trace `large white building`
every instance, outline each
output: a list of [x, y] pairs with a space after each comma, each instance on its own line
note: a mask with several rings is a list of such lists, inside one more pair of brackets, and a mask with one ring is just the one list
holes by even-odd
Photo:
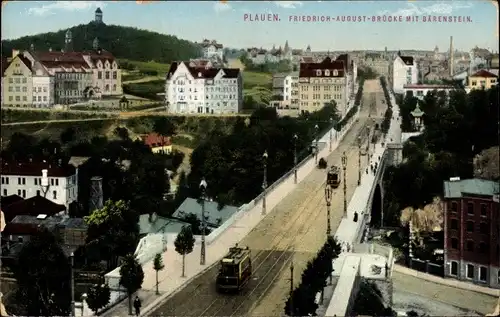
[[389, 66], [389, 81], [391, 85], [392, 89], [394, 93], [403, 94], [404, 92], [404, 85], [410, 85], [418, 83], [418, 71], [416, 62], [414, 58], [410, 56], [402, 56], [400, 52], [398, 53], [393, 61]]
[[57, 204], [64, 205], [67, 209], [71, 202], [78, 200], [78, 169], [71, 165], [57, 164], [50, 164], [45, 162], [39, 163], [30, 162], [26, 163], [12, 162], [4, 162], [1, 163], [1, 196], [17, 195], [25, 199], [40, 195]]
[[242, 109], [243, 103], [243, 85], [241, 72], [239, 69], [204, 67], [194, 67], [184, 62], [173, 62], [166, 76], [165, 96], [165, 100], [168, 111], [172, 113], [185, 113], [212, 114], [237, 113]]

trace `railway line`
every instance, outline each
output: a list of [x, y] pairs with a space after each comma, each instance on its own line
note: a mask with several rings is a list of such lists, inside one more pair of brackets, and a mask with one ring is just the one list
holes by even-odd
[[[243, 290], [237, 295], [218, 294], [215, 290], [215, 280], [218, 270], [217, 264], [171, 297], [151, 315], [170, 316], [174, 315], [187, 316], [228, 316], [247, 315], [260, 303], [266, 299], [273, 288], [282, 282], [284, 276], [289, 274], [287, 270], [291, 261], [300, 262], [301, 268], [305, 267], [306, 259], [312, 258], [316, 253], [315, 248], [319, 249], [326, 239], [326, 211], [323, 189], [326, 179], [325, 171], [316, 169], [285, 198], [276, 206], [274, 211], [264, 219], [240, 242], [240, 246], [249, 246], [252, 252], [253, 274], [251, 279]], [[345, 150], [349, 162], [356, 162], [348, 166], [349, 174], [357, 174], [352, 171], [357, 168], [358, 144], [358, 136], [362, 138], [363, 143], [368, 140], [368, 134], [360, 132], [366, 123], [369, 111], [365, 106], [364, 116], [355, 123], [338, 148], [330, 154], [327, 160], [329, 164], [340, 165], [341, 155]], [[332, 203], [332, 226], [335, 230], [335, 223], [339, 221], [342, 213], [339, 209], [343, 196], [342, 191], [337, 189], [333, 192]], [[302, 243], [308, 236], [319, 236], [318, 241], [310, 248], [303, 248]], [[357, 180], [353, 181], [351, 176], [348, 180], [349, 191], [348, 195], [352, 195], [353, 185]], [[288, 292], [289, 285], [277, 293]], [[301, 269], [295, 278], [299, 281]], [[282, 311], [271, 314], [282, 314]], [[265, 311], [269, 315], [271, 311]], [[279, 297], [280, 302], [284, 299]]]

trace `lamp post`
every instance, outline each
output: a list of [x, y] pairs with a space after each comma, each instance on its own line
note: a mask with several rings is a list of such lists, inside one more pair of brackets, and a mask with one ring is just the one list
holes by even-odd
[[330, 143], [329, 148], [330, 153], [332, 150], [332, 141], [334, 125], [334, 121], [332, 117], [330, 119], [331, 129], [330, 127], [329, 138]]
[[331, 196], [332, 191], [331, 187], [327, 182], [325, 189], [325, 197], [327, 209], [327, 229], [326, 231], [327, 237], [331, 235], [331, 227], [330, 214], [330, 210], [332, 195]]
[[74, 255], [73, 251], [70, 255], [70, 263], [71, 269], [70, 273], [71, 283], [71, 309], [70, 316], [75, 316], [75, 294], [74, 287], [75, 289], [74, 276]]
[[343, 215], [346, 219], [347, 217], [347, 197], [346, 199], [347, 184], [346, 186], [347, 180], [346, 176], [347, 158], [346, 153], [344, 150], [342, 157], [342, 162], [344, 178], [344, 187], [343, 185], [344, 197]]
[[202, 179], [199, 186], [200, 190], [200, 195], [202, 207], [202, 211], [201, 215], [202, 221], [202, 225], [201, 246], [200, 265], [205, 265], [206, 261], [206, 252], [205, 239], [206, 229], [205, 208], [205, 193], [207, 186], [205, 179]]
[[297, 142], [298, 138], [297, 134], [294, 134], [293, 138], [294, 148], [294, 184], [297, 184], [297, 163], [298, 165], [297, 158], [297, 151], [296, 146], [297, 148]]
[[316, 140], [315, 145], [316, 149], [315, 154], [315, 162], [317, 165], [318, 161], [318, 154], [319, 150], [318, 146], [319, 132], [319, 127], [316, 123], [315, 128]]
[[361, 138], [359, 135], [358, 140], [358, 187], [361, 183]]
[[268, 154], [266, 150], [263, 155], [263, 165], [264, 169], [263, 174], [263, 182], [262, 187], [263, 191], [262, 206], [262, 214], [265, 215], [266, 213], [266, 199], [267, 179], [267, 164]]

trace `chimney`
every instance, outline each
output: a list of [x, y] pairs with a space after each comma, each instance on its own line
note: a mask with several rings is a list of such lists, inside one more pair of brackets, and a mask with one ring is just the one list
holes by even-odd
[[45, 187], [49, 185], [48, 176], [48, 171], [47, 169], [43, 169], [42, 172], [42, 176], [41, 183], [42, 187]]
[[62, 167], [62, 159], [59, 159], [58, 162], [58, 166], [61, 167]]
[[52, 48], [50, 46], [49, 51], [50, 52], [52, 52]]
[[453, 36], [450, 36], [450, 46], [449, 51], [450, 49], [449, 56], [449, 67], [450, 77], [452, 77], [454, 73], [454, 59], [453, 42]]
[[17, 56], [19, 55], [20, 51], [16, 49], [12, 49], [12, 59], [13, 59]]

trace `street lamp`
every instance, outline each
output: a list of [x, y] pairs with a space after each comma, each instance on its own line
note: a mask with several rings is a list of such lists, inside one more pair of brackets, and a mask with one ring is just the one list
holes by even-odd
[[262, 215], [265, 215], [266, 213], [266, 199], [267, 179], [267, 164], [268, 154], [266, 150], [263, 155], [263, 168], [264, 166], [263, 181], [262, 187], [263, 191], [262, 208]]
[[71, 309], [70, 316], [75, 316], [75, 292], [74, 287], [75, 289], [74, 276], [74, 255], [73, 251], [70, 255], [70, 263], [71, 269], [70, 273], [71, 283]]
[[346, 176], [347, 158], [346, 153], [344, 150], [342, 157], [342, 163], [344, 175], [344, 184], [343, 188], [344, 194], [344, 217], [347, 218], [347, 197], [346, 199], [347, 184], [346, 186], [347, 180]]
[[206, 261], [206, 252], [205, 239], [206, 229], [205, 208], [205, 193], [207, 186], [205, 179], [202, 179], [199, 186], [200, 190], [200, 195], [202, 207], [202, 211], [201, 215], [202, 221], [202, 227], [201, 244], [201, 248], [200, 265], [205, 265]]
[[319, 127], [316, 123], [315, 128], [316, 139], [315, 146], [316, 144], [315, 158], [315, 162], [317, 165], [318, 161], [318, 154], [319, 150], [318, 146], [319, 136]]
[[361, 183], [361, 136], [359, 136], [358, 139], [358, 187]]
[[327, 209], [327, 229], [326, 231], [327, 237], [331, 235], [331, 229], [330, 214], [330, 210], [332, 195], [331, 196], [332, 192], [331, 186], [327, 183], [325, 189], [325, 197]]
[[330, 143], [329, 150], [331, 153], [332, 149], [332, 140], [334, 125], [334, 121], [332, 117], [330, 117], [330, 122], [331, 126], [329, 134]]
[[297, 158], [297, 149], [296, 151], [298, 137], [297, 134], [294, 134], [293, 138], [294, 146], [294, 184], [297, 184], [297, 163], [298, 165]]

